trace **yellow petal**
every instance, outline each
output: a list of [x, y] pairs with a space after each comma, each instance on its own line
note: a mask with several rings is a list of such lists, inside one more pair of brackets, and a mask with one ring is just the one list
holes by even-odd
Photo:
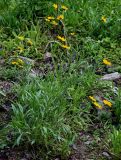
[[65, 45], [61, 45], [61, 47], [62, 47], [69, 50], [70, 48], [70, 46]]
[[55, 18], [52, 16], [48, 16], [47, 19], [49, 20], [53, 20]]
[[99, 103], [95, 102], [92, 103], [94, 104], [96, 108], [101, 109], [103, 108]]
[[95, 102], [96, 102], [96, 100], [93, 96], [89, 96], [89, 100], [90, 99]]
[[73, 35], [71, 36], [75, 35], [75, 32], [71, 32], [70, 35]]
[[54, 25], [58, 25], [59, 24], [55, 21], [50, 22]]
[[66, 6], [62, 5], [61, 8], [65, 10], [69, 10], [68, 9]]
[[63, 37], [59, 36], [57, 36], [58, 39], [64, 42], [67, 40]]
[[58, 5], [57, 4], [53, 4], [53, 6], [55, 9], [56, 11], [58, 9]]

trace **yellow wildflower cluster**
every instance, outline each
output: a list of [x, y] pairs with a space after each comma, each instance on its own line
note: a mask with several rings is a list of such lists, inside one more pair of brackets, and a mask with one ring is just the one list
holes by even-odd
[[89, 98], [92, 102], [95, 107], [101, 110], [103, 108], [96, 100], [93, 96], [89, 96]]
[[[60, 23], [59, 23], [61, 20], [61, 25], [63, 26], [63, 24], [62, 20], [64, 19], [64, 15], [62, 14], [58, 15], [57, 17], [49, 16], [44, 19], [48, 22], [49, 22], [55, 26], [59, 25]], [[59, 40], [62, 42], [66, 42], [66, 38], [63, 36], [58, 35], [57, 38]], [[65, 43], [66, 44], [61, 44], [61, 47], [65, 49], [70, 49], [70, 47]], [[61, 4], [61, 9], [65, 10], [64, 11], [68, 10], [68, 8], [66, 6], [62, 5]], [[57, 10], [60, 6], [57, 4], [53, 4], [54, 9]]]
[[[66, 39], [63, 37], [58, 35], [57, 38], [63, 42], [66, 42]], [[64, 44], [62, 44], [61, 47], [65, 49], [68, 49], [69, 51], [70, 47], [68, 45]]]
[[21, 67], [24, 65], [24, 61], [21, 59], [19, 58], [11, 62], [12, 65], [15, 65]]
[[[103, 108], [97, 101], [93, 96], [89, 96], [89, 98], [92, 102], [92, 103], [95, 107], [99, 109], [103, 109]], [[105, 99], [103, 101], [104, 105], [107, 105], [108, 107], [112, 107], [112, 103]]]
[[58, 22], [56, 22], [56, 20], [53, 16], [49, 16], [46, 18], [44, 19], [48, 22], [52, 22], [50, 23], [56, 26], [57, 24], [58, 26]]
[[[49, 16], [44, 19], [48, 22], [51, 22], [51, 24], [56, 25], [58, 25], [58, 21], [57, 23], [58, 20], [63, 20], [64, 19], [64, 15], [62, 14], [58, 15], [55, 19], [53, 16]], [[68, 8], [66, 6], [62, 5], [61, 4], [61, 9], [65, 10], [64, 11], [68, 10]], [[56, 10], [60, 7], [59, 6], [58, 4], [53, 4], [54, 9]]]

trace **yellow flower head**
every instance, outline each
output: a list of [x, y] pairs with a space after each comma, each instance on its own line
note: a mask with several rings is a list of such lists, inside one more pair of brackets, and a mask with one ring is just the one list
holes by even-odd
[[33, 43], [29, 38], [27, 42], [28, 45], [32, 45]]
[[95, 102], [93, 102], [94, 106], [97, 108], [101, 110], [103, 108], [99, 103]]
[[24, 36], [18, 36], [17, 38], [22, 41], [24, 40]]
[[101, 19], [105, 24], [107, 22], [107, 18], [104, 16], [102, 16]]
[[71, 32], [70, 35], [74, 36], [75, 34], [75, 32]]
[[59, 15], [58, 17], [57, 15], [57, 20], [63, 20], [64, 19], [64, 15]]
[[103, 59], [103, 64], [108, 65], [106, 66], [111, 66], [113, 64], [111, 62], [105, 59]]
[[53, 20], [51, 23], [54, 25], [58, 25], [58, 23], [57, 22]]
[[24, 61], [22, 59], [18, 58], [17, 61], [19, 64], [19, 65], [23, 65], [24, 63]]
[[67, 10], [69, 9], [65, 6], [63, 5], [62, 4], [61, 8], [66, 11]]
[[93, 96], [89, 96], [89, 99], [95, 102], [96, 102], [96, 100]]
[[57, 36], [58, 39], [64, 42], [67, 40], [63, 37], [59, 36]]
[[103, 99], [103, 103], [108, 106], [111, 107], [112, 107], [112, 103], [105, 99], [104, 101]]
[[57, 4], [53, 4], [54, 9], [57, 10], [58, 9], [58, 5]]
[[14, 65], [18, 65], [18, 62], [14, 61], [12, 61], [11, 64]]
[[21, 59], [19, 58], [11, 62], [12, 65], [15, 65], [20, 67], [24, 65], [24, 61]]
[[53, 16], [49, 16], [45, 19], [48, 21], [53, 20], [55, 18]]
[[19, 49], [20, 53], [24, 51], [24, 48], [20, 46], [18, 46], [18, 51]]
[[44, 19], [48, 22], [49, 22], [51, 21], [47, 18]]
[[69, 50], [70, 48], [70, 46], [65, 45], [61, 45], [61, 47]]

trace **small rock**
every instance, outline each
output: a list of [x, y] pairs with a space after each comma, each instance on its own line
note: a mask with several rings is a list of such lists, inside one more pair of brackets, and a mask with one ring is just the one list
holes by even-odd
[[93, 142], [91, 141], [88, 141], [84, 142], [84, 144], [89, 145]]
[[115, 80], [121, 78], [121, 74], [117, 72], [109, 74], [107, 74], [103, 76], [100, 80]]
[[109, 159], [111, 159], [110, 155], [106, 152], [104, 152], [101, 154]]
[[46, 52], [44, 56], [44, 60], [47, 61], [45, 62], [52, 61], [52, 54], [50, 52]]
[[29, 74], [30, 77], [36, 78], [38, 76], [38, 72], [37, 74], [34, 70], [31, 70], [31, 72]]
[[77, 150], [77, 146], [74, 144], [73, 143], [72, 148], [75, 150]]

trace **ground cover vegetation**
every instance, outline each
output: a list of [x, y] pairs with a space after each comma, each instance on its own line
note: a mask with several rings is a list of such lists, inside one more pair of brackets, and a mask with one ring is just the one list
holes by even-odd
[[[69, 0], [1, 0], [0, 3], [0, 150], [0, 158], [3, 159], [54, 159], [86, 159], [113, 159], [120, 160], [121, 156], [121, 75], [120, 76], [121, 68], [121, 2], [118, 0], [103, 0], [90, 0], [86, 1], [82, 0], [77, 0], [73, 1]], [[105, 81], [105, 76], [109, 77]]]

